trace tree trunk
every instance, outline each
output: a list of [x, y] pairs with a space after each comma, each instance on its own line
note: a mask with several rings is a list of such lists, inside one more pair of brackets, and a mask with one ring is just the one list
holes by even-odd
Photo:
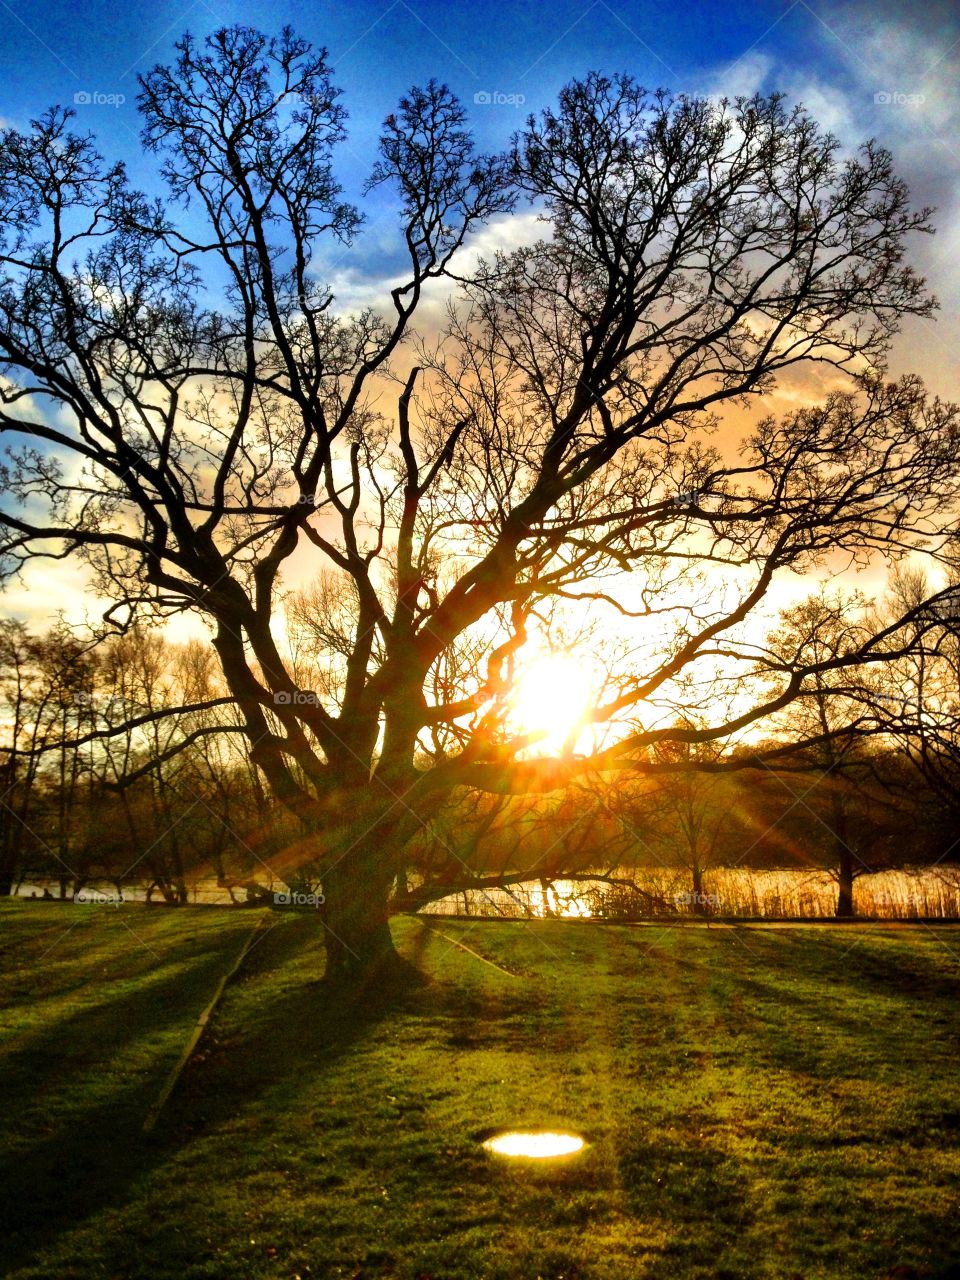
[[393, 871], [384, 868], [383, 849], [356, 850], [324, 872], [322, 881], [326, 958], [325, 980], [332, 985], [339, 986], [365, 981], [397, 967], [399, 963], [389, 926], [389, 892], [395, 876]]
[[848, 848], [844, 847], [839, 850], [838, 869], [838, 895], [836, 913], [837, 918], [851, 918], [855, 915], [853, 898], [854, 878], [854, 856]]
[[696, 863], [692, 866], [691, 871], [693, 894], [693, 914], [700, 915], [704, 915], [706, 910], [703, 891], [703, 873], [701, 867]]
[[849, 843], [847, 813], [842, 801], [837, 801], [834, 806], [833, 823], [836, 845], [838, 884], [838, 896], [836, 917], [848, 919], [854, 916], [853, 892], [855, 869], [855, 857]]

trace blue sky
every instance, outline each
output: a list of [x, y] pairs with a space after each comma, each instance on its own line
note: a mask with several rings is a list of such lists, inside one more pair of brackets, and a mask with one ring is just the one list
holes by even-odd
[[[355, 179], [365, 169], [379, 123], [406, 87], [434, 75], [445, 80], [472, 108], [475, 93], [523, 97], [523, 104], [478, 105], [471, 113], [477, 134], [487, 146], [502, 145], [527, 112], [553, 99], [560, 85], [590, 69], [628, 69], [649, 85], [688, 90], [818, 87], [855, 105], [854, 120], [862, 131], [895, 137], [911, 107], [873, 103], [874, 93], [935, 96], [957, 81], [960, 18], [950, 6], [928, 7], [808, 3], [804, 0], [766, 0], [725, 4], [641, 2], [637, 0], [482, 0], [469, 4], [446, 4], [436, 0], [368, 0], [345, 4], [275, 3], [271, 0], [200, 0], [182, 5], [94, 0], [72, 5], [62, 0], [0, 0], [0, 118], [18, 125], [51, 101], [71, 102], [78, 91], [125, 101], [80, 108], [80, 120], [97, 132], [108, 155], [122, 155], [139, 181], [148, 181], [137, 139], [136, 77], [158, 61], [170, 60], [174, 39], [188, 27], [195, 35], [238, 20], [272, 31], [288, 21], [311, 40], [328, 47], [352, 117], [351, 150], [343, 156], [344, 176]], [[956, 181], [960, 164], [954, 155], [951, 176]], [[940, 116], [930, 127], [943, 133]]]
[[[742, 0], [732, 3], [664, 3], [660, 0], [478, 0], [466, 5], [431, 0], [368, 0], [338, 5], [262, 0], [199, 0], [183, 4], [89, 0], [76, 6], [62, 0], [0, 0], [0, 121], [19, 126], [52, 102], [72, 103], [78, 91], [98, 99], [78, 107], [78, 124], [95, 132], [107, 157], [125, 159], [135, 184], [158, 191], [153, 157], [144, 156], [138, 140], [137, 75], [174, 56], [173, 42], [187, 28], [197, 35], [237, 21], [273, 32], [288, 22], [316, 44], [327, 46], [350, 114], [350, 139], [339, 155], [338, 173], [355, 200], [373, 159], [380, 123], [407, 87], [435, 76], [447, 82], [467, 104], [473, 129], [484, 148], [502, 148], [528, 112], [554, 100], [561, 85], [591, 69], [631, 71], [645, 84], [692, 92], [784, 91], [850, 144], [874, 135], [891, 147], [919, 202], [938, 206], [938, 241], [917, 245], [918, 264], [931, 278], [945, 303], [944, 318], [960, 325], [960, 94], [960, 13], [954, 5], [909, 6], [896, 2], [823, 4], [820, 0]], [[369, 233], [350, 259], [350, 271], [382, 272], [390, 229], [377, 193], [365, 203]], [[931, 344], [908, 338], [926, 376], [939, 367], [950, 381], [947, 355], [956, 345], [941, 326]], [[960, 396], [957, 378], [943, 393]], [[476, 94], [489, 94], [495, 101], [475, 103]]]

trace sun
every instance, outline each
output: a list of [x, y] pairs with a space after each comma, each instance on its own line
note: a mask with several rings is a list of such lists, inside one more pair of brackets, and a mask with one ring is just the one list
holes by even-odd
[[548, 653], [532, 657], [517, 670], [514, 690], [509, 699], [510, 727], [516, 732], [541, 735], [536, 745], [537, 752], [559, 751], [585, 727], [588, 714], [595, 700], [595, 676], [591, 664], [566, 653]]

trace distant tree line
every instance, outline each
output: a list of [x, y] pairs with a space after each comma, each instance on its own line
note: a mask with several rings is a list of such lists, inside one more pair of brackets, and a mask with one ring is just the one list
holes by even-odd
[[[919, 575], [896, 574], [885, 605], [823, 592], [785, 612], [758, 660], [755, 679], [774, 678], [780, 664], [804, 661], [824, 672], [756, 739], [724, 743], [696, 741], [697, 718], [687, 708], [679, 723], [691, 730], [691, 740], [654, 743], [635, 771], [597, 771], [549, 794], [501, 795], [463, 788], [409, 839], [393, 891], [393, 909], [416, 909], [451, 893], [490, 891], [539, 880], [546, 910], [555, 881], [603, 878], [637, 910], [659, 911], [670, 905], [633, 883], [632, 871], [655, 868], [684, 876], [694, 913], [712, 910], [708, 874], [717, 867], [826, 869], [837, 882], [837, 915], [852, 915], [857, 877], [892, 868], [956, 863], [960, 808], [960, 643], [955, 625], [936, 616], [920, 622], [905, 657], [852, 671], [842, 663], [845, 646], [860, 645], [864, 629], [882, 626], [884, 608], [897, 615], [929, 591]], [[270, 796], [246, 746], [241, 719], [209, 647], [198, 640], [178, 645], [145, 627], [87, 644], [62, 622], [41, 635], [10, 619], [0, 623], [0, 895], [11, 895], [26, 875], [55, 880], [61, 897], [71, 896], [90, 879], [136, 882], [167, 904], [186, 903], [198, 880], [215, 881], [239, 901], [278, 880], [308, 890], [322, 881], [306, 828]], [[300, 687], [326, 689], [317, 635], [321, 587], [291, 597], [286, 631]], [[711, 702], [723, 696], [723, 678], [700, 697]], [[830, 655], [841, 660], [831, 677]]]
[[[197, 643], [173, 645], [156, 632], [136, 629], [95, 646], [82, 644], [62, 623], [41, 635], [32, 634], [21, 621], [0, 621], [0, 721], [3, 737], [0, 753], [0, 895], [9, 895], [25, 873], [59, 881], [59, 896], [71, 896], [90, 879], [137, 881], [168, 903], [187, 902], [189, 883], [211, 876], [230, 889], [262, 878], [264, 854], [290, 840], [291, 819], [269, 804], [248, 755], [236, 748], [228, 731], [236, 721], [235, 705], [223, 693], [209, 649]], [[256, 855], [248, 844], [250, 839], [259, 841]], [[116, 725], [131, 725], [118, 735]]]

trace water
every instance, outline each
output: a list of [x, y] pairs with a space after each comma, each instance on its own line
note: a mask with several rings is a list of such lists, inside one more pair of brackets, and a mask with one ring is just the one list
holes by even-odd
[[[623, 867], [610, 873], [614, 880], [631, 881], [632, 885], [597, 879], [551, 881], [545, 892], [542, 881], [534, 880], [502, 888], [463, 890], [425, 906], [424, 911], [447, 915], [512, 918], [633, 918], [693, 914], [697, 905], [708, 915], [778, 918], [830, 918], [836, 910], [837, 884], [829, 871], [817, 868], [775, 868], [715, 867], [705, 872], [701, 888], [694, 894], [689, 870], [663, 867]], [[857, 877], [854, 888], [855, 909], [859, 915], [891, 919], [917, 918], [947, 919], [960, 917], [960, 866], [943, 864], [936, 867], [889, 869]]]
[[[232, 884], [233, 897], [229, 888], [212, 877], [188, 883], [188, 902], [192, 905], [208, 905], [212, 906], [245, 905], [247, 898], [245, 886], [247, 881]], [[96, 878], [85, 883], [78, 897], [73, 900], [79, 905], [117, 905], [118, 889], [116, 882], [100, 878]], [[26, 880], [16, 888], [14, 897], [43, 899], [45, 888], [55, 901], [61, 901], [59, 880], [34, 877]], [[146, 902], [149, 884], [145, 882], [124, 882], [121, 888], [123, 902]], [[270, 893], [286, 891], [287, 887], [281, 880], [275, 880], [269, 885], [261, 886]], [[165, 900], [159, 890], [155, 888], [151, 898], [152, 903], [164, 904]], [[68, 890], [67, 902], [74, 895]]]
[[[635, 881], [636, 889], [599, 879], [531, 881], [500, 888], [462, 890], [428, 904], [423, 910], [429, 914], [501, 918], [635, 918], [669, 915], [688, 916], [694, 911], [689, 872], [657, 867], [616, 869], [616, 878]], [[719, 867], [706, 871], [701, 896], [708, 914], [727, 916], [817, 918], [834, 915], [838, 887], [828, 871], [818, 869]], [[960, 917], [960, 867], [944, 864], [936, 868], [887, 870], [860, 877], [855, 883], [855, 905], [858, 914], [890, 919], [907, 918], [946, 919]], [[276, 877], [269, 883], [239, 879], [228, 886], [209, 876], [188, 883], [188, 902], [192, 905], [246, 905], [248, 886], [268, 895], [289, 892], [289, 886]], [[45, 888], [58, 901], [60, 891], [58, 879], [33, 876], [16, 888], [16, 897], [42, 899]], [[92, 903], [117, 897], [117, 883], [98, 876], [83, 886]], [[122, 884], [124, 902], [146, 902], [148, 881]], [[155, 889], [151, 901], [163, 904], [163, 896]]]

